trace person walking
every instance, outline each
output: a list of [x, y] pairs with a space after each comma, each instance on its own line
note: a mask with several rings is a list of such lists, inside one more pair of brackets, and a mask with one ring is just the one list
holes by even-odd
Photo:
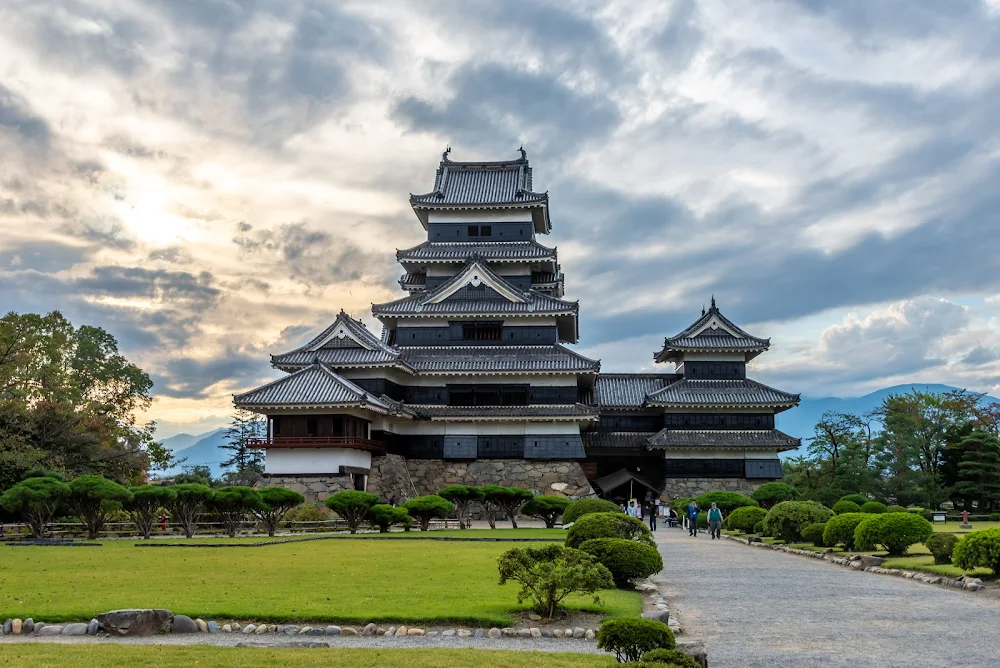
[[689, 524], [689, 536], [697, 537], [699, 508], [696, 500], [692, 500], [686, 508], [686, 514]]
[[630, 500], [627, 508], [627, 513], [630, 517], [634, 517], [638, 518], [638, 510], [637, 505], [635, 499]]
[[647, 516], [650, 530], [654, 532], [657, 528], [657, 520], [656, 505], [654, 501], [648, 501], [646, 507], [645, 512]]
[[721, 509], [717, 508], [717, 503], [713, 502], [708, 512], [708, 523], [710, 532], [713, 540], [717, 538], [721, 539], [721, 526], [723, 518]]

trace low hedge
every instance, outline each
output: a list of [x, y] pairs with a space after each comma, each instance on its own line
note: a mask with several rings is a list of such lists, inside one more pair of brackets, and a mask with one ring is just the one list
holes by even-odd
[[661, 649], [649, 650], [641, 656], [641, 661], [646, 662], [656, 662], [678, 668], [701, 668], [701, 664], [692, 657], [677, 649]]
[[663, 569], [662, 557], [656, 548], [636, 541], [618, 538], [598, 538], [584, 541], [579, 549], [589, 554], [610, 571], [617, 586], [624, 588], [638, 580], [655, 574]]
[[827, 521], [824, 530], [824, 543], [828, 546], [834, 546], [842, 543], [846, 549], [852, 552], [855, 548], [855, 531], [858, 525], [872, 516], [868, 514], [857, 512], [837, 515]]
[[871, 514], [881, 514], [886, 512], [887, 506], [882, 503], [874, 501], [869, 501], [861, 505], [861, 512]]
[[618, 618], [605, 621], [597, 632], [597, 647], [614, 653], [619, 662], [638, 661], [644, 653], [657, 649], [675, 649], [676, 641], [672, 632], [667, 625], [659, 621], [641, 618]]
[[849, 501], [855, 503], [860, 507], [869, 501], [869, 499], [863, 495], [857, 493], [854, 493], [843, 496], [839, 501]]
[[696, 501], [701, 509], [707, 511], [713, 502], [719, 507], [725, 515], [741, 507], [759, 507], [758, 502], [748, 496], [734, 492], [720, 491], [711, 491], [696, 497]]
[[885, 512], [907, 512], [907, 508], [903, 506], [897, 505], [890, 505], [886, 507]]
[[824, 530], [825, 532], [826, 523], [814, 523], [806, 526], [801, 532], [803, 540], [811, 542], [818, 547], [825, 547]]
[[617, 538], [636, 541], [651, 546], [655, 546], [651, 531], [642, 520], [620, 512], [591, 513], [580, 517], [569, 530], [565, 543], [566, 547], [578, 548], [586, 541], [599, 538]]
[[935, 533], [924, 542], [926, 546], [933, 556], [935, 564], [950, 564], [952, 560], [954, 548], [959, 541], [958, 537], [953, 534], [947, 533]]
[[574, 522], [584, 515], [594, 513], [622, 513], [621, 508], [613, 502], [602, 499], [595, 499], [585, 498], [573, 502], [562, 512], [562, 521], [563, 525], [569, 524]]
[[762, 508], [756, 507], [740, 507], [730, 513], [726, 519], [727, 528], [731, 530], [736, 530], [748, 533], [752, 532], [757, 523], [762, 522], [767, 515], [767, 511]]
[[861, 512], [861, 506], [852, 501], [842, 500], [834, 504], [831, 510], [837, 515], [848, 513], [856, 513]]
[[776, 504], [768, 513], [764, 520], [764, 529], [767, 535], [789, 542], [798, 542], [802, 540], [802, 531], [810, 524], [827, 522], [834, 514], [830, 509], [816, 502], [810, 501], [787, 501]]
[[904, 513], [885, 513], [871, 516], [859, 524], [855, 530], [855, 546], [863, 550], [874, 549], [878, 546], [883, 546], [891, 556], [904, 555], [910, 545], [924, 542], [934, 533], [931, 523], [916, 514]]
[[1000, 528], [995, 528], [969, 533], [956, 544], [951, 558], [953, 564], [965, 570], [971, 570], [978, 567], [990, 568], [994, 575], [1000, 575]]
[[753, 529], [753, 533], [759, 535], [764, 535], [764, 522], [765, 521], [761, 520], [754, 525]]

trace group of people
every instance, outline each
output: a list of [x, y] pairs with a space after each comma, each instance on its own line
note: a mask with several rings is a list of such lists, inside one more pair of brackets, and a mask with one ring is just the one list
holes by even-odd
[[[721, 527], [723, 519], [722, 511], [718, 508], [716, 503], [713, 502], [707, 513], [708, 527], [713, 540], [717, 538], [721, 538]], [[701, 511], [696, 500], [692, 500], [685, 509], [685, 513], [688, 520], [689, 536], [697, 537], [699, 516]]]

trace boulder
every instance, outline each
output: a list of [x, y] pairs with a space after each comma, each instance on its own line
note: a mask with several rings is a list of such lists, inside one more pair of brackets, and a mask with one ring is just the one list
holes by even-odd
[[36, 635], [40, 634], [41, 629], [45, 627], [45, 624], [41, 622], [35, 622], [33, 630]]
[[29, 619], [24, 620], [22, 627], [22, 634], [29, 634], [33, 632], [35, 627], [35, 624], [32, 618], [27, 618]]
[[532, 621], [539, 621], [543, 618], [541, 616], [535, 613], [529, 613], [528, 618]]
[[37, 635], [42, 636], [57, 636], [62, 634], [63, 627], [59, 625], [44, 625], [41, 629], [37, 631]]
[[643, 584], [636, 585], [634, 589], [638, 592], [644, 594], [649, 594], [657, 592], [658, 590], [657, 586], [649, 583], [641, 583]]
[[377, 626], [373, 623], [369, 623], [364, 627], [360, 633], [361, 636], [369, 637], [374, 636], [377, 630]]
[[541, 630], [537, 628], [534, 627], [529, 629], [530, 636], [533, 638], [537, 638], [541, 637]]
[[347, 636], [358, 636], [359, 634], [356, 628], [347, 626], [349, 627], [343, 627], [341, 631], [342, 635]]
[[485, 637], [485, 629], [479, 628], [477, 629], [476, 629], [474, 633], [474, 637], [478, 639]]
[[12, 634], [12, 630], [13, 620], [9, 618], [5, 620], [2, 629], [2, 635], [8, 635]]
[[218, 633], [220, 629], [218, 623], [215, 621], [209, 621], [207, 624], [207, 629], [208, 633], [213, 634]]
[[10, 633], [14, 635], [19, 635], [23, 633], [23, 621], [19, 619], [15, 619], [11, 621]]
[[331, 636], [337, 636], [341, 635], [341, 628], [335, 625], [331, 625], [326, 627], [326, 635]]
[[564, 637], [567, 638], [572, 638], [573, 636], [573, 630], [571, 629], [565, 629], [564, 632]]
[[287, 635], [296, 635], [299, 631], [299, 627], [296, 625], [286, 625], [283, 632]]
[[311, 634], [312, 630], [313, 630], [311, 626], [304, 626], [299, 629], [297, 633], [299, 634], [297, 635], [307, 635]]
[[407, 636], [423, 636], [426, 632], [422, 629], [416, 628], [410, 628], [407, 632]]
[[664, 623], [669, 623], [669, 610], [656, 610], [641, 613], [642, 618], [660, 621]]
[[99, 632], [100, 628], [99, 624], [96, 619], [92, 619], [88, 624], [87, 635], [95, 635]]
[[544, 638], [554, 638], [553, 631], [546, 629], [542, 629], [541, 632], [541, 636]]
[[112, 635], [123, 636], [147, 636], [157, 634], [162, 630], [170, 628], [173, 617], [172, 611], [162, 609], [125, 609], [102, 613], [96, 617], [101, 630]]
[[254, 630], [254, 635], [262, 635], [268, 632], [268, 627], [265, 623], [257, 626]]
[[208, 633], [208, 627], [207, 623], [203, 620], [199, 618], [193, 620], [198, 628], [199, 632]]
[[676, 648], [691, 657], [696, 661], [704, 668], [708, 668], [707, 656], [704, 645], [702, 643], [685, 638], [678, 638]]
[[179, 634], [196, 633], [199, 631], [198, 625], [189, 617], [185, 615], [174, 615], [171, 627], [171, 633]]
[[221, 629], [223, 633], [232, 633], [232, 626], [229, 624], [225, 624]]
[[256, 630], [256, 625], [252, 624], [249, 624], [242, 628], [240, 632], [247, 635], [254, 633]]
[[70, 636], [82, 636], [87, 635], [88, 623], [71, 623], [65, 625], [62, 630], [61, 635]]
[[500, 638], [502, 634], [500, 629], [495, 627], [488, 630], [487, 636], [492, 639], [496, 639]]
[[594, 630], [592, 629], [587, 629], [584, 635], [584, 638], [588, 640], [592, 640], [596, 638], [596, 634]]
[[385, 633], [386, 636], [394, 636], [396, 630], [396, 626], [389, 626]]
[[584, 638], [585, 634], [585, 629], [579, 627], [575, 627], [572, 632], [572, 637], [576, 639], [580, 639]]
[[278, 629], [278, 626], [274, 624], [269, 624], [268, 626], [267, 624], [268, 632], [271, 633], [276, 633]]
[[394, 636], [399, 637], [406, 636], [408, 629], [405, 625], [400, 625], [396, 630]]
[[459, 629], [457, 632], [457, 637], [472, 637], [473, 634], [471, 630], [465, 629]]
[[383, 636], [387, 634], [386, 629], [385, 629], [381, 627], [377, 627], [375, 631], [375, 635], [378, 636]]
[[530, 629], [519, 629], [517, 632], [517, 636], [519, 637], [528, 638], [526, 637], [531, 637], [531, 633]]
[[449, 637], [454, 636], [456, 635], [456, 631], [454, 629], [450, 629], [441, 632], [441, 636], [444, 637]]

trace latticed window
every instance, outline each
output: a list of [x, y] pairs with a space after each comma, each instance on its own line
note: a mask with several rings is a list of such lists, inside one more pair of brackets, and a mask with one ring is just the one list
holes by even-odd
[[462, 327], [463, 340], [472, 341], [497, 341], [501, 340], [502, 334], [502, 323], [464, 323]]

